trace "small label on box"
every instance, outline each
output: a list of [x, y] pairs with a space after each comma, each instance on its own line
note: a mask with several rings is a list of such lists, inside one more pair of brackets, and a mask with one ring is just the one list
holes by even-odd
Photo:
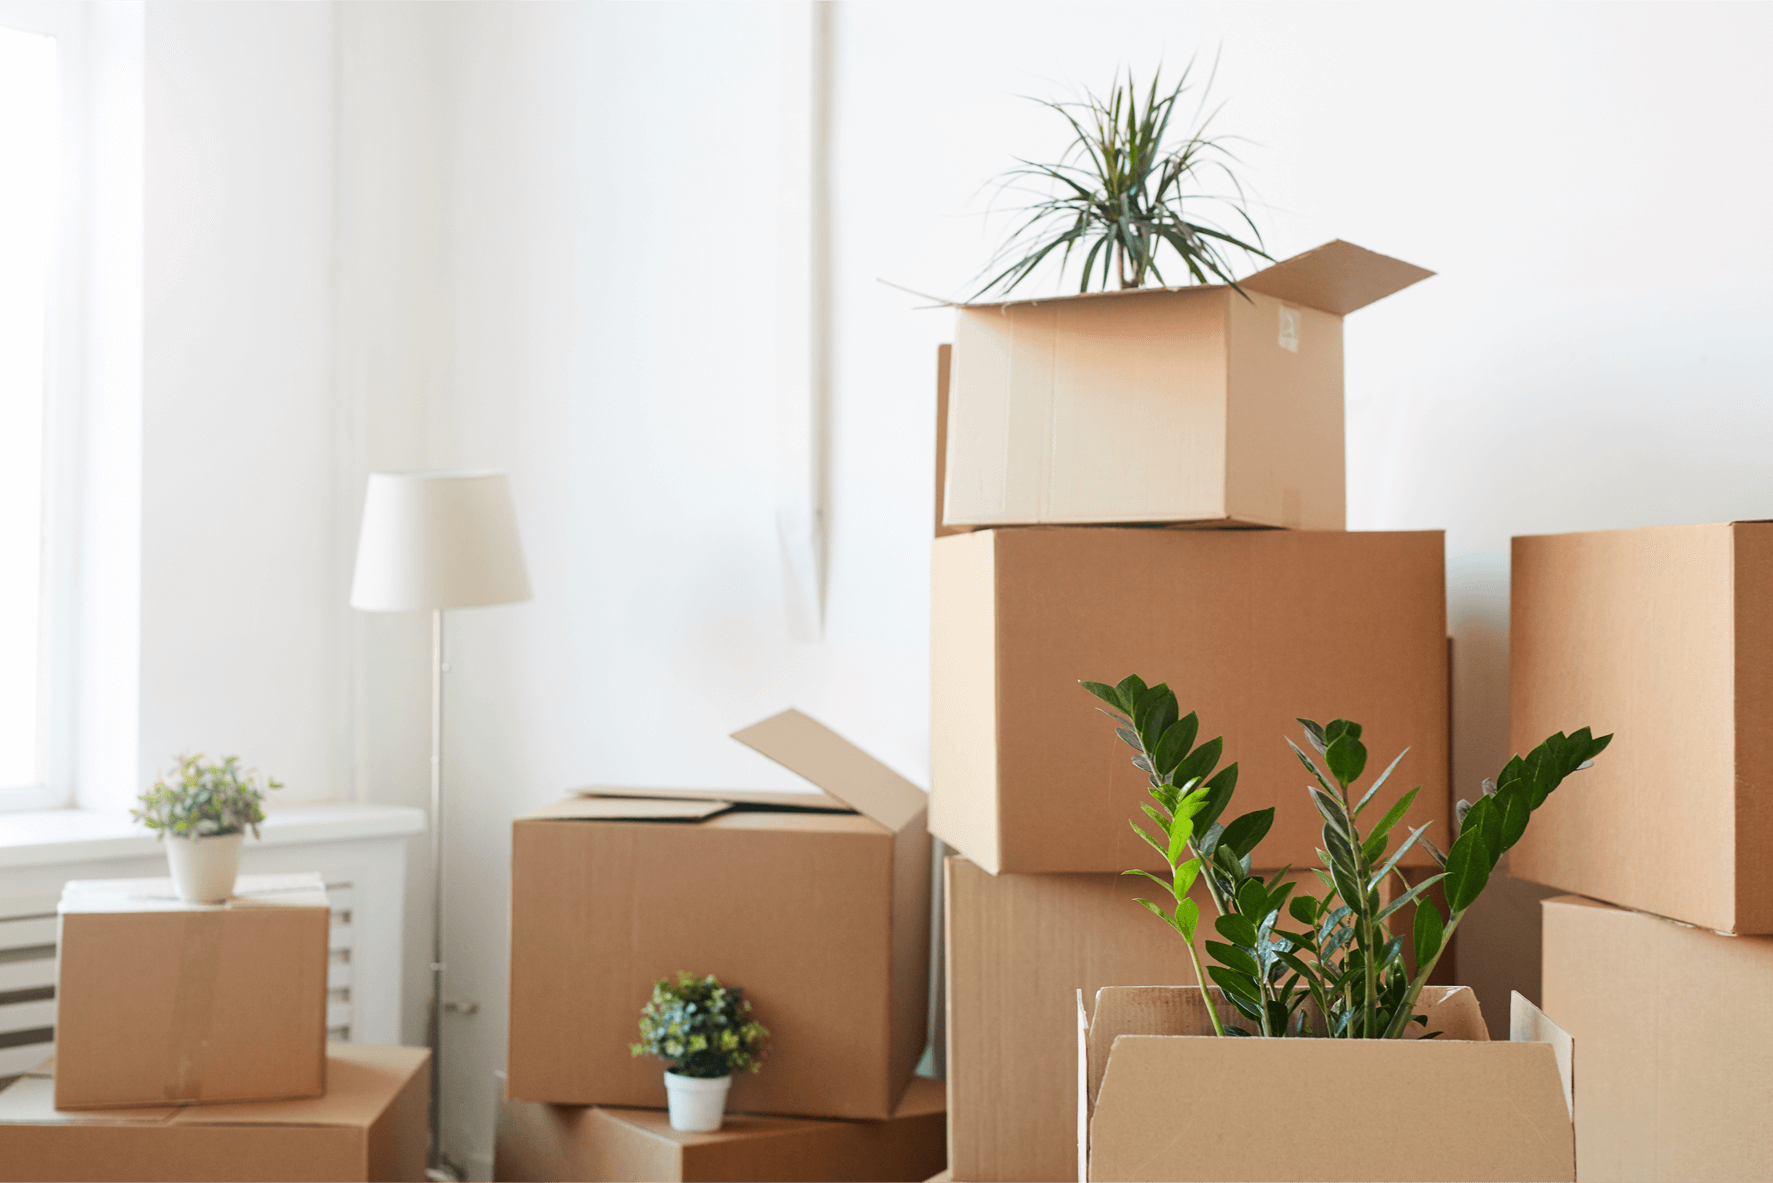
[[1298, 352], [1299, 313], [1296, 309], [1280, 306], [1279, 311], [1279, 329], [1278, 342], [1281, 348], [1294, 353]]

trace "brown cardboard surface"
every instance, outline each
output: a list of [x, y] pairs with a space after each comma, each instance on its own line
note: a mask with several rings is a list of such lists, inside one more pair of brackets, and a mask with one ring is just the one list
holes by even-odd
[[1150, 982], [1191, 983], [1195, 977], [1182, 941], [1131, 900], [1142, 893], [1129, 879], [1116, 875], [990, 875], [963, 858], [946, 860], [945, 922], [948, 983], [949, 1160], [954, 1179], [970, 1181], [1070, 1179], [1076, 1177], [1076, 1082], [1074, 1047], [1076, 990], [1093, 995], [1100, 986]]
[[788, 713], [739, 734], [742, 739], [793, 769], [816, 776], [829, 796], [809, 798], [828, 808], [836, 797], [853, 802], [862, 813], [799, 810], [725, 793], [733, 808], [700, 820], [596, 820], [544, 811], [515, 821], [513, 839], [509, 1093], [518, 1100], [641, 1108], [665, 1105], [661, 1063], [629, 1055], [638, 1017], [656, 979], [687, 970], [742, 987], [772, 1039], [762, 1072], [735, 1078], [729, 1106], [736, 1111], [872, 1120], [889, 1118], [924, 1047], [928, 998], [930, 848], [919, 790], [801, 714]]
[[223, 905], [191, 905], [177, 900], [170, 880], [73, 881], [65, 887], [59, 914], [55, 1103], [65, 1109], [319, 1096], [325, 1088], [325, 1021], [330, 913], [319, 875], [240, 877], [236, 898]]
[[746, 1180], [923, 1180], [944, 1163], [945, 1091], [942, 1082], [914, 1076], [891, 1119], [879, 1122], [855, 1122], [729, 1114], [721, 1130], [707, 1135], [673, 1131], [661, 1110], [555, 1106], [506, 1099], [500, 1109], [494, 1177], [501, 1181], [584, 1181], [644, 1179], [665, 1181]]
[[1511, 746], [1523, 754], [1549, 734], [1585, 726], [1616, 738], [1594, 768], [1551, 796], [1511, 855], [1511, 873], [1538, 883], [1724, 931], [1773, 934], [1773, 735], [1764, 724], [1773, 706], [1773, 523], [1733, 523], [1514, 538], [1510, 657]]
[[[1094, 1180], [1575, 1180], [1574, 1142], [1565, 1096], [1569, 1039], [1517, 995], [1522, 1033], [1543, 1033], [1555, 1042], [1490, 1043], [1473, 994], [1462, 988], [1429, 988], [1423, 995], [1430, 1028], [1444, 1033], [1434, 1040], [1215, 1039], [1198, 990], [1173, 987], [1099, 990], [1091, 1011], [1079, 995], [1078, 1063], [1088, 1086], [1078, 1105], [1079, 1127], [1087, 1129], [1087, 1178]], [[1251, 1113], [1285, 1113], [1285, 1123], [1250, 1123]], [[1352, 1104], [1324, 1104], [1326, 1081]], [[1237, 1131], [1248, 1136], [1208, 1137], [1208, 1131]]]
[[[1172, 685], [1184, 710], [1199, 712], [1202, 738], [1224, 735], [1226, 759], [1241, 765], [1233, 814], [1273, 805], [1278, 814], [1258, 856], [1271, 865], [1314, 864], [1321, 823], [1304, 790], [1305, 775], [1285, 739], [1300, 734], [1296, 717], [1361, 721], [1375, 774], [1406, 746], [1411, 751], [1380, 795], [1389, 801], [1421, 784], [1411, 816], [1443, 850], [1448, 847], [1448, 683], [1443, 536], [1437, 532], [1200, 531], [1077, 527], [978, 531], [933, 543], [931, 829], [989, 872], [1089, 872], [1159, 867], [1154, 853], [1127, 827], [1146, 797], [1146, 779], [1078, 679], [1115, 681], [1129, 673]], [[1420, 848], [1406, 856], [1406, 865], [1427, 865], [1430, 856]]]
[[1150, 289], [958, 306], [945, 434], [938, 439], [945, 463], [941, 522], [949, 527], [1106, 522], [1229, 522], [1340, 531], [1345, 523], [1341, 315], [1427, 276], [1428, 272], [1338, 241], [1267, 269], [1244, 282], [1241, 296], [1224, 285]]
[[0, 1180], [423, 1180], [427, 1142], [428, 1052], [424, 1049], [328, 1044], [327, 1092], [321, 1097], [293, 1101], [76, 1111], [54, 1109], [51, 1064], [0, 1091]]
[[1582, 1181], [1763, 1180], [1773, 1176], [1767, 1141], [1768, 1114], [1773, 1105], [1773, 1013], [1761, 1001], [1773, 976], [1773, 938], [1728, 936], [1569, 895], [1544, 901], [1544, 1007], [1575, 1039], [1579, 1052], [1575, 1105], [1578, 1173]]

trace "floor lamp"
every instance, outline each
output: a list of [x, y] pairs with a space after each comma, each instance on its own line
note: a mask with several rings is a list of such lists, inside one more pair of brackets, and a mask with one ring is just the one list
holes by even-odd
[[443, 826], [443, 610], [527, 600], [531, 595], [506, 477], [500, 472], [371, 473], [366, 496], [350, 602], [354, 608], [369, 611], [429, 610], [432, 614], [432, 656], [431, 837], [433, 888], [432, 980], [427, 1030], [431, 1058], [428, 1179], [459, 1179], [460, 1173], [444, 1159], [441, 1137], [441, 1073]]

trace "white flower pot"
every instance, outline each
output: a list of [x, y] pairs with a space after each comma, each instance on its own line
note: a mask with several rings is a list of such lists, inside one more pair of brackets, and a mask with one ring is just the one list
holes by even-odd
[[164, 838], [172, 878], [179, 897], [184, 901], [196, 903], [222, 903], [232, 896], [237, 875], [243, 834], [213, 835], [195, 839], [169, 835]]
[[730, 1074], [717, 1078], [699, 1078], [684, 1076], [666, 1071], [664, 1077], [668, 1093], [669, 1119], [673, 1129], [686, 1132], [712, 1132], [721, 1129], [726, 1098], [732, 1079]]

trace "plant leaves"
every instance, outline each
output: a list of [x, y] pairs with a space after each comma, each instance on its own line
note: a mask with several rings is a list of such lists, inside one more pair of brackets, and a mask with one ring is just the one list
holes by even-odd
[[1481, 893], [1486, 885], [1494, 864], [1490, 859], [1487, 847], [1480, 833], [1474, 830], [1467, 830], [1454, 844], [1448, 855], [1445, 874], [1447, 879], [1445, 892], [1449, 909], [1456, 916], [1468, 909]]
[[1170, 724], [1162, 734], [1154, 750], [1155, 763], [1160, 775], [1166, 775], [1174, 771], [1190, 750], [1198, 729], [1198, 718], [1193, 712]]
[[1219, 845], [1229, 847], [1241, 858], [1250, 854], [1272, 827], [1275, 813], [1274, 808], [1270, 807], [1243, 815], [1226, 826]]
[[1248, 917], [1235, 913], [1228, 913], [1218, 917], [1214, 922], [1215, 929], [1229, 941], [1246, 948], [1253, 948], [1257, 941], [1257, 932], [1255, 924]]
[[1416, 906], [1413, 928], [1414, 950], [1418, 972], [1432, 960], [1440, 951], [1443, 935], [1443, 923], [1439, 912], [1431, 900], [1419, 899]]
[[1358, 728], [1355, 735], [1342, 734], [1330, 742], [1324, 754], [1329, 770], [1340, 784], [1346, 786], [1358, 779], [1364, 769], [1367, 757], [1365, 746], [1358, 740]]

